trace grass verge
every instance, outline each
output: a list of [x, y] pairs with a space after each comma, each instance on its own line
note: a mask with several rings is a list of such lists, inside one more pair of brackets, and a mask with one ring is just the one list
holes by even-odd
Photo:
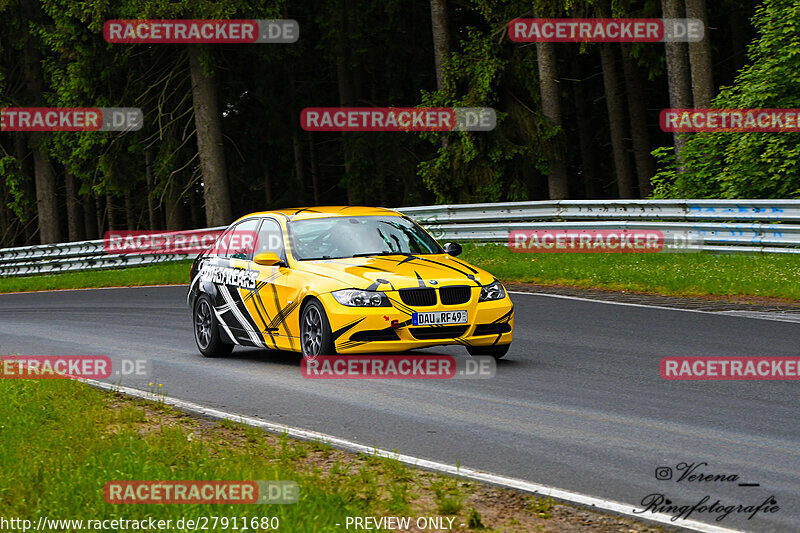
[[465, 245], [462, 258], [491, 272], [503, 281], [549, 285], [565, 285], [586, 288], [595, 288], [680, 296], [751, 296], [800, 300], [800, 254], [764, 254], [758, 255], [691, 253], [647, 254], [575, 254], [519, 253], [511, 252], [507, 246], [493, 245], [481, 246]]
[[[666, 254], [547, 254], [515, 253], [501, 245], [478, 246], [466, 244], [462, 258], [489, 271], [505, 282], [533, 283], [543, 285], [557, 285], [681, 296], [746, 296], [800, 300], [800, 254], [718, 255], [708, 253]], [[188, 283], [190, 260], [131, 268], [6, 278], [0, 280], [0, 293], [9, 292], [98, 287], [179, 284]]]
[[167, 262], [150, 265], [129, 268], [87, 271], [0, 278], [0, 293], [85, 288], [114, 287], [153, 285], [186, 284], [189, 278], [189, 270], [193, 261], [189, 259], [184, 261]]
[[[318, 443], [296, 441], [232, 422], [217, 423], [191, 417], [162, 404], [132, 399], [95, 389], [74, 381], [48, 380], [1, 381], [0, 391], [0, 518], [30, 519], [35, 526], [42, 515], [50, 520], [83, 520], [85, 529], [87, 520], [171, 520], [175, 526], [180, 518], [225, 517], [250, 524], [251, 518], [278, 517], [280, 531], [305, 532], [345, 531], [346, 517], [380, 516], [441, 517], [452, 520], [451, 531], [547, 531], [654, 532], [662, 529], [548, 501], [545, 512], [540, 501], [525, 495], [409, 468], [397, 461], [342, 452]], [[112, 505], [105, 502], [102, 489], [109, 480], [295, 480], [299, 486], [299, 502], [289, 505]], [[79, 530], [78, 524], [56, 526], [50, 523], [46, 530]], [[173, 526], [166, 531], [182, 530]]]

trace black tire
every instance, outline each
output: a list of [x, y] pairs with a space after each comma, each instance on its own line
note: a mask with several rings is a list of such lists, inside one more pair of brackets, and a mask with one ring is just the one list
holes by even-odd
[[334, 355], [335, 351], [330, 325], [323, 306], [318, 300], [314, 299], [309, 301], [304, 307], [300, 320], [300, 331], [301, 350], [303, 356]]
[[233, 349], [235, 345], [223, 341], [219, 331], [219, 323], [213, 311], [213, 303], [210, 297], [204, 293], [199, 295], [195, 302], [193, 310], [193, 319], [194, 333], [196, 344], [201, 354], [205, 357], [219, 357], [229, 355]]
[[489, 346], [477, 346], [473, 347], [471, 346], [467, 347], [468, 353], [473, 356], [479, 356], [490, 355], [497, 359], [503, 358], [508, 353], [510, 346], [510, 342], [509, 344]]

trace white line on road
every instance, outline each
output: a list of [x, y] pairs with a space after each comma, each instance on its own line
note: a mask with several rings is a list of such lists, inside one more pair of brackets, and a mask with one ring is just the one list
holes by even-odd
[[322, 442], [341, 450], [392, 459], [416, 467], [530, 493], [549, 497], [566, 502], [595, 508], [603, 511], [704, 533], [738, 533], [739, 530], [728, 529], [692, 520], [673, 521], [671, 515], [658, 513], [645, 515], [641, 509], [632, 505], [547, 486], [519, 479], [494, 474], [483, 471], [438, 462], [368, 446], [333, 436], [317, 432], [274, 423], [251, 417], [227, 412], [186, 401], [132, 388], [91, 380], [84, 380], [91, 386], [129, 396], [162, 403], [190, 413], [215, 419], [238, 422], [276, 434], [284, 434], [295, 439]]
[[14, 295], [19, 294], [53, 293], [81, 291], [112, 290], [110, 289], [129, 289], [150, 288], [173, 287], [188, 287], [188, 284], [160, 284], [156, 285], [147, 285], [125, 286], [90, 287], [82, 288], [73, 288], [55, 289], [43, 290], [21, 291], [10, 292], [4, 293], [0, 293], [0, 296]]
[[[674, 311], [688, 312], [727, 316], [742, 318], [796, 323], [800, 320], [794, 318], [798, 315], [790, 315], [784, 316], [779, 312], [754, 312], [734, 311], [710, 311], [673, 307], [626, 302], [597, 299], [548, 293], [517, 291], [507, 291], [512, 294], [539, 296], [604, 304], [656, 309]], [[749, 313], [747, 314], [738, 314], [736, 313]]]
[[[788, 314], [784, 315], [779, 312], [754, 312], [733, 310], [729, 311], [707, 311], [683, 308], [615, 301], [539, 292], [515, 291], [508, 291], [509, 294], [530, 295], [606, 304], [657, 309], [664, 310], [700, 313], [715, 315], [731, 316], [741, 318], [796, 323], [800, 322], [800, 316], [796, 314]], [[0, 297], [15, 294], [28, 294], [57, 292], [120, 289], [155, 288], [166, 287], [188, 287], [188, 284], [169, 284], [165, 285], [154, 285], [86, 288], [21, 291], [6, 293], [0, 293]]]

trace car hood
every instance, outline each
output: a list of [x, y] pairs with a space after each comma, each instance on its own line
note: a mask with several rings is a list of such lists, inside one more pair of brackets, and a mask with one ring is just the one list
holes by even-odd
[[395, 290], [403, 288], [436, 287], [451, 285], [468, 285], [472, 286], [485, 285], [496, 279], [488, 272], [445, 254], [411, 256], [396, 255], [307, 261], [298, 262], [298, 269], [333, 279], [342, 283], [342, 288], [352, 288], [376, 290]]

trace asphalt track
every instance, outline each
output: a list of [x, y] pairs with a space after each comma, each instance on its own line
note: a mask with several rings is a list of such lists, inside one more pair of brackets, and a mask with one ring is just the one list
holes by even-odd
[[[112, 359], [150, 357], [154, 375], [143, 381], [126, 381], [122, 384], [146, 390], [148, 381], [158, 382], [169, 396], [437, 461], [460, 465], [636, 505], [648, 494], [661, 493], [677, 504], [694, 504], [706, 496], [725, 505], [756, 505], [773, 495], [781, 510], [749, 519], [735, 512], [719, 522], [716, 514], [692, 514], [694, 520], [745, 531], [800, 531], [800, 390], [798, 381], [664, 381], [659, 375], [659, 360], [666, 356], [800, 356], [800, 324], [754, 317], [603, 303], [538, 295], [513, 294], [516, 324], [514, 345], [492, 380], [308, 380], [301, 377], [297, 355], [239, 348], [225, 359], [203, 359], [195, 349], [183, 287], [67, 291], [0, 295], [0, 354], [109, 355]], [[677, 481], [676, 464], [707, 462], [697, 472], [735, 474], [740, 479], [730, 482]], [[674, 479], [656, 480], [656, 468], [671, 466]], [[464, 348], [436, 348], [428, 351], [466, 357]], [[738, 483], [760, 483], [759, 487], [741, 487]]]

